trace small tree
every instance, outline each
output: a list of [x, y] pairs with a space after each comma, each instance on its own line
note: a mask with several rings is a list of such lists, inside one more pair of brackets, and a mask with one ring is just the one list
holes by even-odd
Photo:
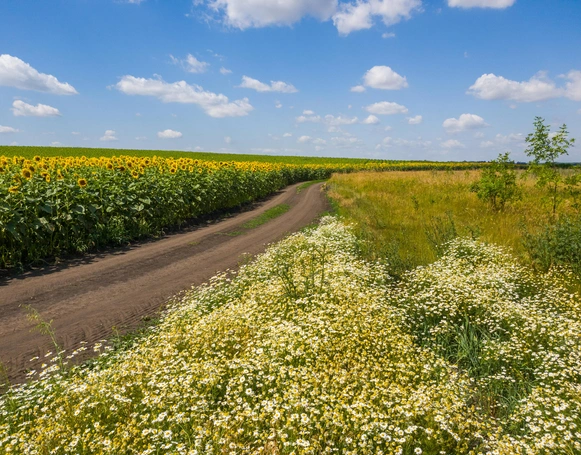
[[540, 117], [536, 117], [534, 122], [535, 132], [528, 135], [525, 141], [530, 145], [524, 152], [533, 159], [529, 164], [529, 172], [537, 177], [537, 184], [540, 188], [548, 187], [549, 195], [552, 205], [552, 214], [555, 215], [558, 203], [559, 190], [559, 186], [564, 180], [557, 164], [557, 160], [560, 156], [568, 154], [568, 148], [574, 145], [575, 139], [568, 139], [568, 133], [566, 125], [564, 123], [556, 134], [550, 134], [550, 127], [544, 123], [544, 119]]
[[488, 202], [494, 210], [503, 210], [507, 203], [517, 199], [520, 194], [517, 183], [517, 177], [514, 162], [509, 159], [509, 152], [498, 155], [497, 159], [491, 161], [489, 165], [483, 169], [480, 180], [472, 185], [471, 190], [477, 193], [479, 198]]

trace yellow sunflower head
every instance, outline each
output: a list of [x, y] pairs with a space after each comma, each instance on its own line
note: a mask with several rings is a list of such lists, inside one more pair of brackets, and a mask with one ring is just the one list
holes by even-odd
[[34, 156], [34, 161], [39, 162], [43, 159], [41, 157], [37, 155], [38, 156]]
[[131, 174], [133, 178], [137, 179], [139, 177], [139, 173], [138, 172], [134, 170], [133, 172], [132, 170], [132, 174]]
[[19, 187], [17, 186], [11, 186], [11, 188], [10, 186], [8, 190], [9, 192], [9, 193], [13, 194], [17, 194], [19, 191]]
[[82, 188], [84, 188], [86, 187], [88, 183], [86, 179], [82, 178], [81, 178], [77, 180], [78, 185]]
[[28, 168], [24, 168], [21, 173], [24, 178], [29, 179], [32, 177], [32, 173]]

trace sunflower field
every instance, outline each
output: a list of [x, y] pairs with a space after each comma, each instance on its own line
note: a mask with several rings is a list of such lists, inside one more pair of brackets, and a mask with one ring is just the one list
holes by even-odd
[[110, 245], [117, 245], [131, 240], [159, 234], [165, 229], [182, 225], [188, 220], [217, 210], [231, 208], [267, 195], [293, 182], [329, 177], [329, 169], [319, 165], [302, 166], [249, 162], [226, 162], [204, 161], [192, 159], [124, 156], [107, 158], [65, 157], [35, 157], [31, 159], [1, 156], [0, 161], [0, 268], [10, 268], [66, 253], [78, 253]]

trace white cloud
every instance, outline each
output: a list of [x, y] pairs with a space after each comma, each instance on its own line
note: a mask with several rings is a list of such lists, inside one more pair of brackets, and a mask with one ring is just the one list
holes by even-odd
[[306, 143], [311, 141], [313, 139], [310, 136], [304, 135], [300, 137], [299, 137], [297, 141], [299, 143]]
[[133, 4], [137, 4], [138, 5], [144, 1], [146, 0], [125, 0], [125, 3]]
[[391, 38], [392, 38], [396, 37], [396, 34], [392, 32], [387, 32], [382, 34], [382, 38], [386, 39]]
[[299, 21], [305, 16], [311, 16], [321, 20], [328, 20], [336, 10], [338, 0], [279, 0], [275, 1], [269, 0], [206, 0], [210, 8], [223, 15], [223, 21], [230, 26], [242, 29], [253, 27], [262, 27], [276, 25], [290, 25]]
[[314, 111], [310, 110], [304, 110], [303, 113], [303, 115], [308, 116], [312, 116], [316, 113]]
[[408, 113], [408, 109], [404, 106], [397, 104], [398, 103], [383, 101], [385, 102], [381, 102], [375, 103], [364, 108], [369, 112], [373, 114], [383, 115], [406, 114]]
[[394, 146], [408, 148], [422, 148], [424, 149], [430, 147], [433, 143], [430, 141], [425, 141], [420, 137], [416, 140], [412, 140], [397, 138], [395, 139], [391, 137], [385, 137], [379, 147], [389, 148]]
[[452, 118], [447, 119], [443, 122], [443, 126], [448, 133], [456, 133], [468, 130], [473, 129], [483, 128], [489, 126], [482, 117], [472, 114], [462, 114], [458, 119]]
[[391, 126], [387, 126], [383, 129], [386, 131], [390, 131], [394, 128]]
[[519, 102], [535, 102], [563, 96], [564, 90], [556, 87], [554, 82], [548, 79], [545, 72], [539, 72], [528, 81], [520, 82], [509, 80], [501, 76], [497, 76], [493, 74], [484, 74], [470, 87], [467, 93], [481, 99], [490, 100], [511, 100]]
[[61, 115], [58, 109], [47, 105], [41, 104], [37, 104], [36, 106], [28, 104], [20, 100], [15, 100], [12, 105], [13, 107], [12, 109], [14, 116], [24, 116], [47, 117], [53, 117]]
[[448, 149], [461, 148], [465, 148], [465, 145], [459, 141], [454, 139], [450, 139], [440, 144], [442, 148]]
[[82, 133], [78, 132], [71, 132], [72, 135], [79, 135]]
[[512, 6], [517, 0], [448, 0], [448, 6], [452, 7], [467, 8], [486, 8], [503, 9]]
[[0, 86], [8, 86], [26, 90], [32, 90], [60, 95], [69, 95], [78, 94], [74, 87], [67, 83], [60, 83], [57, 78], [51, 75], [40, 73], [27, 63], [16, 57], [3, 53], [0, 57]]
[[55, 141], [53, 142], [51, 142], [50, 145], [51, 146], [55, 147], [59, 147], [63, 145], [61, 142]]
[[228, 98], [222, 94], [217, 94], [203, 90], [203, 88], [197, 85], [190, 85], [183, 81], [172, 83], [167, 83], [160, 79], [148, 79], [125, 75], [115, 86], [115, 88], [128, 95], [153, 96], [166, 103], [172, 103], [197, 104], [210, 116], [216, 118], [246, 116], [254, 109], [247, 98], [230, 102]]
[[231, 72], [233, 71], [224, 67], [221, 67], [219, 71], [220, 71], [221, 74], [226, 75], [233, 73]]
[[331, 138], [331, 142], [335, 145], [339, 147], [353, 146], [355, 144], [359, 142], [358, 138], [351, 136], [347, 136], [349, 137], [333, 137]]
[[135, 140], [141, 141], [142, 140], [147, 140], [147, 137], [143, 136], [139, 136], [135, 137]]
[[106, 130], [104, 134], [105, 135], [100, 138], [100, 141], [117, 141], [118, 139], [116, 136], [116, 132], [113, 130]]
[[320, 146], [315, 146], [315, 150], [316, 152], [320, 152], [320, 151], [324, 150], [324, 147]]
[[225, 136], [224, 138], [224, 142], [227, 144], [231, 144], [232, 140], [233, 139], [229, 136]]
[[283, 138], [286, 138], [294, 136], [290, 133], [284, 133], [283, 136]]
[[408, 87], [406, 77], [403, 77], [387, 66], [375, 66], [367, 71], [363, 78], [365, 86], [378, 89], [389, 90], [399, 90]]
[[380, 122], [379, 118], [374, 115], [369, 115], [366, 119], [362, 120], [362, 122], [361, 123], [370, 125], [379, 123]]
[[358, 122], [358, 117], [350, 117], [336, 116], [329, 114], [324, 117], [317, 115], [313, 115], [315, 112], [309, 110], [302, 112], [308, 114], [306, 115], [297, 116], [296, 121], [299, 123], [322, 123], [328, 126], [350, 125]]
[[495, 147], [495, 143], [491, 141], [484, 141], [480, 143], [480, 147], [483, 148], [490, 148]]
[[251, 78], [247, 76], [243, 76], [242, 81], [239, 87], [243, 88], [247, 88], [255, 90], [259, 92], [272, 92], [291, 93], [295, 93], [299, 91], [291, 84], [286, 83], [281, 81], [271, 81], [270, 85], [264, 83], [258, 80]]
[[171, 55], [170, 56], [173, 63], [178, 65], [188, 72], [197, 74], [206, 72], [209, 66], [209, 63], [200, 61], [197, 58], [190, 54], [189, 53], [185, 59], [178, 59]]
[[362, 85], [356, 85], [358, 86], [351, 87], [350, 91], [353, 92], [357, 93], [361, 93], [366, 91], [365, 87]]
[[332, 115], [326, 115], [323, 120], [323, 122], [327, 125], [331, 126], [348, 125], [354, 124], [358, 122], [358, 118], [356, 117], [346, 117], [338, 116], [336, 117]]
[[495, 137], [496, 142], [504, 145], [513, 143], [524, 143], [525, 139], [524, 135], [521, 133], [512, 133], [507, 135], [497, 134]]
[[279, 109], [283, 107], [282, 103], [279, 102], [281, 101], [276, 101], [275, 104], [275, 108]]
[[484, 136], [485, 136], [483, 132], [477, 132], [474, 134], [474, 138], [480, 139], [478, 138], [484, 138]]
[[421, 0], [359, 0], [355, 3], [341, 3], [336, 14], [333, 15], [333, 21], [340, 34], [346, 35], [354, 31], [372, 28], [375, 17], [379, 17], [385, 25], [389, 26], [397, 23], [404, 19], [410, 19], [412, 11], [421, 9]]
[[0, 125], [0, 134], [3, 133], [15, 133], [19, 132], [19, 130], [12, 127], [4, 126]]
[[327, 141], [321, 138], [317, 138], [313, 139], [312, 143], [318, 145], [324, 145], [328, 142]]
[[194, 151], [201, 151], [203, 150], [202, 147], [198, 146], [197, 145], [194, 149]]
[[417, 115], [413, 117], [408, 117], [408, 124], [413, 125], [421, 124], [423, 120], [423, 119], [422, 115]]
[[180, 138], [183, 136], [181, 132], [175, 131], [170, 129], [166, 129], [166, 130], [158, 132], [157, 134], [158, 138], [167, 139], [171, 139]]
[[561, 76], [569, 80], [566, 84], [565, 88], [566, 92], [565, 96], [575, 101], [581, 101], [581, 71], [577, 70], [572, 70], [564, 76]]

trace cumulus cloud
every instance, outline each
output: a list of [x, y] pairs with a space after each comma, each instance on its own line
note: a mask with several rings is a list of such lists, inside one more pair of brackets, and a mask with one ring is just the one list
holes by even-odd
[[227, 144], [231, 144], [232, 140], [233, 139], [229, 136], [225, 136], [224, 138], [224, 142]]
[[157, 134], [158, 138], [166, 139], [170, 139], [181, 138], [183, 133], [169, 129], [166, 129], [166, 130], [158, 132]]
[[267, 84], [255, 79], [251, 78], [247, 76], [243, 76], [242, 81], [239, 87], [243, 88], [247, 88], [255, 90], [259, 92], [272, 92], [291, 93], [295, 93], [299, 91], [291, 84], [286, 83], [281, 81], [271, 81], [270, 85]]
[[575, 101], [581, 101], [581, 71], [577, 70], [571, 70], [570, 72], [562, 76], [568, 80], [565, 87], [565, 95], [569, 98]]
[[279, 102], [281, 101], [276, 101], [275, 104], [275, 108], [279, 109], [283, 107], [282, 103]]
[[376, 103], [370, 105], [365, 108], [369, 113], [380, 115], [408, 114], [408, 110], [405, 106], [398, 104], [394, 102], [389, 102], [385, 101]]
[[100, 141], [117, 141], [118, 139], [116, 136], [116, 132], [113, 130], [106, 130], [104, 134], [100, 139]]
[[423, 120], [423, 119], [422, 115], [417, 115], [413, 117], [408, 117], [408, 124], [414, 125], [421, 124]]
[[484, 100], [511, 100], [519, 102], [534, 102], [541, 101], [562, 96], [566, 93], [564, 90], [556, 87], [555, 83], [547, 77], [545, 72], [539, 72], [527, 81], [520, 82], [510, 80], [494, 74], [485, 74], [478, 78], [474, 84], [469, 89], [467, 93]]
[[443, 122], [443, 126], [448, 133], [456, 133], [461, 132], [466, 130], [482, 128], [489, 126], [482, 117], [472, 114], [462, 114], [458, 119], [452, 118], [447, 119]]
[[233, 73], [231, 72], [233, 71], [224, 67], [221, 67], [219, 71], [220, 71], [221, 74], [226, 75]]
[[174, 64], [178, 65], [188, 72], [193, 73], [204, 73], [208, 68], [210, 66], [209, 63], [200, 61], [197, 58], [190, 54], [189, 53], [185, 59], [180, 59], [176, 58], [172, 55], [170, 55], [170, 58]]
[[354, 3], [341, 3], [336, 14], [333, 15], [333, 21], [340, 34], [346, 35], [354, 31], [371, 28], [373, 26], [375, 17], [381, 19], [385, 25], [389, 26], [410, 18], [412, 13], [421, 8], [421, 0], [359, 0]]
[[308, 16], [324, 21], [331, 19], [341, 35], [346, 35], [357, 30], [371, 28], [376, 18], [380, 19], [388, 26], [409, 18], [414, 11], [421, 10], [421, 0], [359, 0], [351, 2], [339, 2], [337, 0], [195, 0], [197, 4], [205, 4], [227, 25], [241, 29], [264, 27], [269, 26], [289, 26]]
[[5, 133], [15, 133], [19, 132], [19, 130], [12, 127], [4, 126], [0, 125], [0, 134]]
[[362, 85], [356, 85], [358, 86], [351, 87], [350, 91], [353, 92], [357, 93], [361, 93], [366, 91], [365, 87]]
[[399, 90], [403, 88], [408, 88], [407, 78], [400, 75], [387, 66], [375, 66], [367, 71], [363, 78], [365, 86], [378, 89], [389, 90]]
[[150, 96], [155, 97], [163, 102], [168, 103], [198, 104], [209, 116], [217, 118], [246, 116], [254, 109], [247, 98], [230, 102], [227, 96], [206, 91], [201, 87], [197, 85], [190, 85], [183, 81], [172, 83], [168, 83], [160, 79], [148, 79], [125, 75], [115, 86], [115, 88], [125, 94], [130, 95]]
[[448, 0], [448, 6], [452, 7], [465, 8], [487, 8], [502, 9], [507, 8], [513, 5], [517, 0]]
[[465, 148], [465, 145], [459, 141], [454, 139], [450, 139], [440, 144], [442, 148], [449, 149], [461, 148]]
[[421, 148], [425, 149], [431, 146], [433, 142], [423, 140], [421, 137], [416, 140], [411, 140], [399, 138], [393, 138], [388, 136], [384, 138], [381, 144], [378, 144], [378, 148], [389, 148], [393, 147], [414, 148]]
[[306, 143], [311, 141], [313, 139], [310, 136], [304, 135], [300, 137], [297, 140], [298, 143]]
[[294, 136], [290, 133], [284, 133], [283, 136], [283, 138], [286, 138]]
[[379, 118], [374, 115], [369, 115], [366, 119], [362, 120], [362, 122], [361, 123], [370, 125], [379, 123], [380, 122]]
[[392, 38], [396, 37], [396, 34], [392, 32], [387, 32], [382, 34], [382, 38], [386, 39], [391, 38]]
[[37, 104], [36, 106], [28, 104], [20, 100], [15, 100], [12, 105], [12, 109], [14, 116], [24, 116], [47, 117], [53, 117], [61, 115], [58, 109], [47, 105], [41, 104]]
[[205, 0], [210, 8], [222, 16], [224, 22], [229, 25], [241, 29], [245, 29], [253, 27], [262, 27], [276, 25], [290, 25], [299, 21], [306, 16], [314, 17], [320, 20], [328, 20], [336, 10], [338, 0], [279, 0], [275, 2], [271, 0]]
[[0, 86], [8, 86], [26, 90], [32, 90], [60, 95], [73, 95], [78, 93], [74, 87], [67, 83], [62, 83], [54, 76], [39, 72], [27, 63], [16, 57], [3, 53], [0, 57]]
[[316, 113], [314, 111], [310, 110], [304, 110], [303, 113], [304, 116], [312, 116]]

